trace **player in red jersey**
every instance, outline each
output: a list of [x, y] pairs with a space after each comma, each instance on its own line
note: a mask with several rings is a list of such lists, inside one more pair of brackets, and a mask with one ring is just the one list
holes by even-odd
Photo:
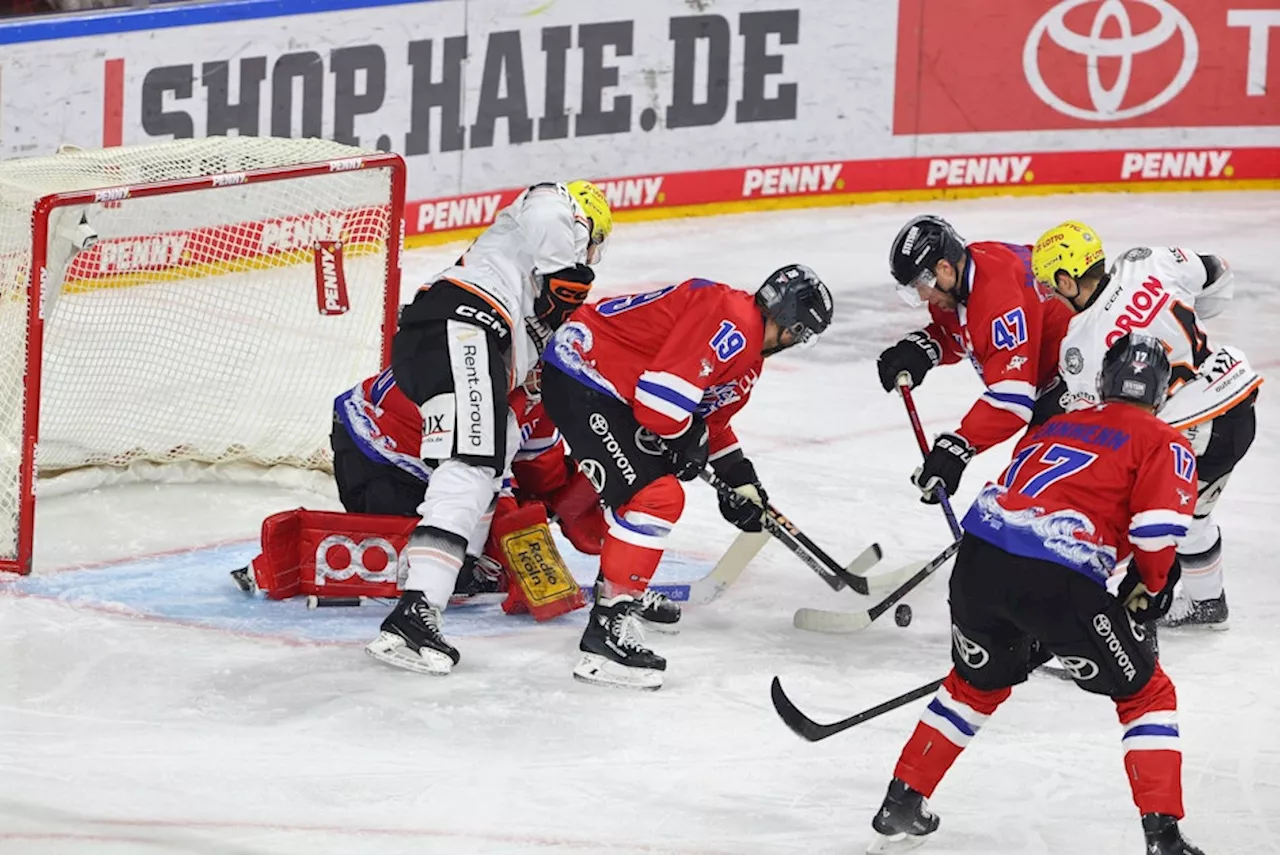
[[[1055, 655], [1083, 690], [1112, 697], [1123, 729], [1124, 763], [1146, 838], [1148, 855], [1203, 855], [1182, 838], [1177, 822], [1183, 815], [1175, 687], [1161, 668], [1145, 628], [1168, 610], [1180, 569], [1174, 545], [1190, 526], [1196, 495], [1195, 455], [1185, 437], [1153, 415], [1166, 398], [1171, 370], [1162, 341], [1143, 333], [1125, 334], [1105, 355], [1100, 382], [1102, 405], [1057, 416], [1026, 433], [997, 484], [988, 484], [965, 516], [964, 534], [950, 585], [954, 667], [923, 714], [899, 759], [885, 799], [872, 824], [878, 835], [869, 852], [890, 852], [917, 844], [940, 825], [925, 802], [972, 737], [1044, 655], [1032, 659], [1034, 648]], [[1118, 562], [1133, 556], [1116, 596], [1107, 593], [1107, 579]]]
[[568, 441], [572, 455], [604, 500], [608, 530], [601, 556], [602, 582], [579, 649], [584, 653], [573, 674], [585, 682], [659, 689], [666, 661], [644, 646], [633, 619], [663, 552], [667, 536], [683, 511], [684, 493], [677, 480], [693, 480], [709, 461], [718, 476], [739, 491], [720, 500], [721, 515], [743, 530], [759, 531], [766, 496], [750, 460], [742, 453], [729, 421], [746, 402], [762, 370], [764, 358], [785, 348], [815, 339], [830, 324], [834, 308], [829, 290], [808, 267], [790, 265], [774, 272], [754, 295], [705, 279], [693, 279], [648, 293], [622, 296], [578, 309], [544, 352], [543, 390], [546, 409]]
[[935, 488], [940, 483], [949, 495], [955, 492], [965, 468], [974, 455], [1013, 436], [1031, 422], [1038, 397], [1057, 382], [1058, 348], [1073, 312], [1032, 276], [1029, 247], [995, 242], [965, 243], [948, 222], [939, 217], [926, 215], [915, 218], [903, 227], [892, 244], [890, 263], [899, 292], [910, 305], [928, 304], [932, 321], [925, 329], [914, 331], [881, 353], [876, 365], [885, 391], [895, 390], [899, 374], [909, 375], [912, 387], [920, 385], [928, 371], [939, 364], [953, 364], [967, 356], [988, 388], [953, 432], [938, 436], [928, 457], [913, 478], [928, 503], [936, 503]]

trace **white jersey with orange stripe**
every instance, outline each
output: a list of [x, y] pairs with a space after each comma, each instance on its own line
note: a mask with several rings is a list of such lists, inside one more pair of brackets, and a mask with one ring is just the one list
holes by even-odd
[[563, 184], [546, 183], [532, 186], [523, 192], [508, 206], [499, 212], [493, 224], [478, 236], [454, 265], [440, 272], [433, 280], [446, 279], [477, 293], [492, 305], [509, 327], [513, 336], [511, 376], [515, 385], [521, 382], [538, 359], [537, 347], [526, 330], [524, 319], [533, 315], [534, 302], [542, 289], [542, 276], [586, 262], [590, 236], [590, 222]]
[[[1219, 314], [1233, 295], [1233, 274], [1222, 260], [1175, 247], [1136, 247], [1129, 250], [1113, 265], [1099, 295], [1092, 305], [1072, 318], [1060, 347], [1059, 370], [1067, 386], [1066, 408], [1077, 409], [1098, 405], [1098, 380], [1106, 350], [1127, 332], [1140, 330], [1163, 340], [1173, 369], [1168, 401], [1158, 416], [1181, 430], [1207, 420], [1245, 399], [1262, 381], [1238, 349], [1212, 346], [1200, 320]], [[1215, 269], [1206, 267], [1206, 257]]]

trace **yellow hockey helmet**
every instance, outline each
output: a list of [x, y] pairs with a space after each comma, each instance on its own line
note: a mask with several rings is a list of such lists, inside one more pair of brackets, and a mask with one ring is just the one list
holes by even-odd
[[589, 261], [594, 264], [601, 257], [603, 245], [612, 232], [613, 222], [610, 206], [604, 193], [594, 184], [585, 180], [569, 181], [565, 186], [570, 196], [574, 199], [591, 222]]
[[1032, 269], [1036, 279], [1056, 290], [1056, 274], [1062, 270], [1075, 279], [1079, 279], [1096, 264], [1106, 259], [1101, 239], [1093, 229], [1078, 221], [1066, 221], [1045, 232], [1037, 241], [1032, 251]]

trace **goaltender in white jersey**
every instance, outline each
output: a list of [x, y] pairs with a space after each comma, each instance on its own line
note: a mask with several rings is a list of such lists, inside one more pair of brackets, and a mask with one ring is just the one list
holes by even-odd
[[1181, 593], [1163, 624], [1225, 628], [1228, 614], [1224, 590], [1220, 531], [1212, 518], [1212, 511], [1232, 471], [1252, 443], [1256, 429], [1254, 402], [1262, 380], [1239, 349], [1212, 345], [1200, 321], [1220, 314], [1234, 295], [1234, 275], [1223, 259], [1175, 247], [1136, 247], [1128, 250], [1107, 270], [1101, 238], [1085, 224], [1068, 220], [1045, 233], [1034, 246], [1032, 262], [1036, 278], [1053, 287], [1076, 311], [1060, 347], [1059, 372], [1067, 388], [1060, 404], [1069, 411], [1098, 404], [1097, 382], [1107, 349], [1128, 331], [1143, 331], [1163, 341], [1173, 370], [1167, 399], [1157, 416], [1185, 433], [1197, 455], [1198, 487], [1192, 527], [1177, 548], [1183, 569]]

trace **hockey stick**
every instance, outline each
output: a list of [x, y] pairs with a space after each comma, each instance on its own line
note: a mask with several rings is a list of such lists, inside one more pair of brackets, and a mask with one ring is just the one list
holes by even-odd
[[794, 615], [793, 624], [796, 628], [809, 631], [837, 634], [853, 633], [865, 628], [891, 608], [916, 587], [922, 583], [957, 552], [960, 544], [958, 539], [929, 561], [910, 565], [885, 576], [894, 578], [907, 574], [909, 578], [878, 604], [870, 609], [853, 612], [842, 612], [811, 608], [800, 608]]
[[786, 695], [778, 678], [774, 676], [771, 686], [771, 698], [777, 714], [792, 731], [807, 741], [817, 742], [931, 694], [942, 684], [945, 678], [933, 681], [878, 705], [831, 724], [819, 724], [802, 713]]
[[[910, 375], [904, 372], [897, 376], [897, 387], [906, 408], [918, 445], [923, 456], [927, 459], [930, 449], [910, 390], [911, 382]], [[935, 493], [938, 498], [954, 538], [958, 540], [962, 532], [948, 497], [943, 487], [937, 486]]]
[[[895, 577], [888, 578], [879, 576], [869, 579], [863, 574], [880, 559], [882, 553], [878, 544], [873, 544], [847, 566], [841, 566], [811, 540], [793, 523], [769, 503], [766, 507], [762, 522], [765, 531], [777, 539], [836, 591], [848, 586], [858, 593], [866, 595], [871, 593], [873, 581], [879, 590], [897, 582]], [[709, 470], [704, 470], [698, 475], [713, 487], [721, 496], [738, 495], [734, 489]]]
[[737, 580], [745, 568], [763, 548], [771, 536], [767, 531], [759, 532], [741, 532], [708, 575], [690, 584], [690, 602], [704, 604], [712, 602], [726, 589]]

